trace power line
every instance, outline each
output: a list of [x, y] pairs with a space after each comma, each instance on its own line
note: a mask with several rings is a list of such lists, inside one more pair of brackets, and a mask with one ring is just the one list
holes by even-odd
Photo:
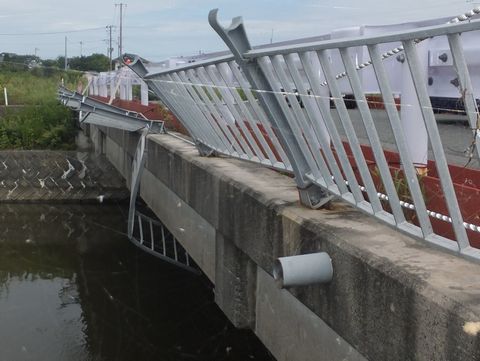
[[103, 27], [98, 27], [94, 28], [90, 28], [74, 30], [70, 30], [51, 32], [38, 32], [18, 33], [0, 33], [0, 36], [28, 36], [45, 35], [66, 34], [70, 33], [74, 33], [90, 31], [99, 30], [103, 29]]

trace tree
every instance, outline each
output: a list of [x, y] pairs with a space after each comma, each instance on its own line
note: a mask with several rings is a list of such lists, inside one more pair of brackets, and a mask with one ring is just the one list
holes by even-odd
[[[99, 72], [104, 71], [108, 71], [110, 62], [108, 57], [102, 54], [94, 54], [87, 56], [68, 58], [69, 68], [73, 70], [88, 71], [94, 71]], [[64, 60], [63, 56], [58, 58]]]

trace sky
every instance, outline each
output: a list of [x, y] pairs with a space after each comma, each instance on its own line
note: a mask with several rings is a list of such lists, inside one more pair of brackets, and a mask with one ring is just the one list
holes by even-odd
[[[252, 45], [269, 43], [272, 37], [274, 42], [324, 34], [334, 29], [358, 25], [380, 25], [442, 17], [454, 17], [480, 4], [474, 0], [335, 0], [135, 0], [123, 0], [127, 5], [124, 9], [124, 52], [134, 53], [153, 61], [159, 61], [172, 56], [190, 55], [227, 49], [209, 25], [207, 18], [210, 9], [219, 8], [219, 18], [223, 25], [228, 25], [232, 17], [243, 16], [248, 36]], [[115, 50], [119, 33], [119, 7], [113, 2], [102, 0], [26, 0], [8, 1], [0, 0], [0, 52], [14, 52], [20, 54], [36, 54], [42, 58], [55, 58], [64, 53], [66, 35], [68, 56], [88, 55], [92, 53], [107, 53], [107, 24], [116, 26], [113, 36]]]

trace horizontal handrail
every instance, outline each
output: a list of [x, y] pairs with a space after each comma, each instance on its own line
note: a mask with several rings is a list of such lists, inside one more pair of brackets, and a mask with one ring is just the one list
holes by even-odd
[[304, 44], [283, 46], [266, 49], [256, 49], [248, 51], [244, 55], [245, 59], [250, 59], [264, 56], [283, 55], [293, 52], [303, 52], [344, 48], [373, 45], [381, 43], [386, 43], [397, 42], [414, 39], [423, 39], [436, 36], [452, 34], [480, 30], [480, 20], [471, 20], [473, 21], [454, 24], [444, 24], [419, 28], [412, 30], [392, 32], [387, 34], [372, 36], [358, 37], [321, 41]]
[[149, 72], [145, 75], [145, 79], [151, 79], [154, 77], [162, 75], [170, 74], [174, 72], [182, 71], [186, 71], [192, 69], [202, 66], [206, 67], [212, 65], [219, 63], [226, 62], [234, 60], [233, 55], [229, 54], [230, 55], [225, 55], [218, 57], [213, 58], [180, 65], [175, 67], [153, 72]]

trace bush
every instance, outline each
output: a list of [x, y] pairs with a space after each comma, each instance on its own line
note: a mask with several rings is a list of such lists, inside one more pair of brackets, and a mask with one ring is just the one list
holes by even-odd
[[0, 120], [0, 149], [75, 149], [75, 135], [76, 131], [73, 115], [71, 111], [55, 100], [35, 105], [28, 105], [21, 109], [11, 110], [7, 108], [5, 115]]
[[23, 65], [4, 63], [0, 63], [0, 105], [4, 105], [3, 87], [7, 87], [9, 105], [17, 105], [17, 107], [6, 107], [4, 116], [0, 117], [0, 149], [75, 149], [75, 144], [74, 140], [76, 131], [72, 112], [57, 101], [56, 96], [58, 86], [63, 78], [66, 86], [72, 89], [76, 89], [79, 82], [86, 82], [82, 78], [83, 74], [79, 72], [69, 71], [53, 68], [34, 67], [30, 69]]

